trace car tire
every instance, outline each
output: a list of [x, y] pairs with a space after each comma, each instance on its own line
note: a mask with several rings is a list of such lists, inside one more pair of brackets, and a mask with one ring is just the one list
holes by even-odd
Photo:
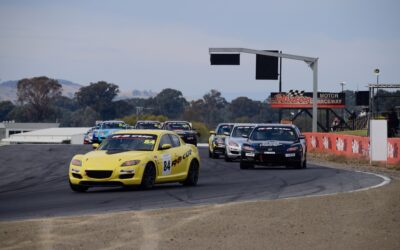
[[218, 159], [219, 157], [219, 155], [218, 154], [214, 152], [210, 152], [211, 154], [211, 158], [214, 159]]
[[209, 158], [212, 158], [212, 153], [210, 149], [209, 150]]
[[254, 164], [242, 161], [240, 161], [240, 169], [249, 169], [254, 168]]
[[75, 192], [81, 192], [79, 193], [85, 192], [89, 189], [87, 188], [89, 187], [80, 185], [72, 184], [70, 181], [70, 188]]
[[302, 163], [302, 168], [305, 169], [307, 168], [307, 158], [305, 154], [303, 164]]
[[224, 158], [226, 162], [232, 162], [232, 159], [230, 158], [229, 157], [225, 152], [225, 157]]
[[150, 163], [148, 163], [145, 168], [140, 186], [143, 189], [149, 189], [153, 187], [155, 183], [156, 175], [156, 170], [154, 164]]
[[190, 164], [186, 180], [182, 183], [185, 186], [196, 186], [198, 181], [199, 173], [199, 165], [197, 161], [196, 160], [192, 160], [192, 161]]

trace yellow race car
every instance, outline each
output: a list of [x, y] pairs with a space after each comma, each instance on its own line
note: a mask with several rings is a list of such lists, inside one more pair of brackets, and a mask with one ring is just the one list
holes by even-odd
[[180, 137], [172, 131], [160, 130], [122, 130], [116, 132], [103, 141], [100, 145], [94, 143], [95, 150], [83, 155], [81, 154], [75, 155], [71, 161], [69, 169], [69, 179], [71, 190], [78, 192], [85, 192], [90, 187], [104, 186], [108, 187], [113, 186], [121, 186], [125, 187], [136, 186], [140, 186], [145, 189], [151, 188], [155, 183], [179, 182], [184, 185], [188, 185], [192, 186], [196, 185], [199, 177], [200, 160], [197, 148], [193, 145], [184, 143]]

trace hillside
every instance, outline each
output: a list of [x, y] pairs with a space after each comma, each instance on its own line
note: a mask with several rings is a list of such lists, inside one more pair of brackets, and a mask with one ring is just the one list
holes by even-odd
[[[7, 81], [0, 83], [0, 101], [10, 100], [11, 101], [16, 101], [17, 97], [16, 95], [17, 91], [17, 86], [18, 80], [10, 80], [12, 81]], [[70, 98], [74, 96], [75, 92], [77, 92], [82, 86], [82, 85], [65, 80], [61, 79], [57, 79], [60, 84], [61, 84], [63, 89], [63, 93], [62, 94]]]
[[[17, 86], [18, 80], [11, 80], [0, 83], [0, 101], [9, 100], [15, 102], [17, 99], [16, 93], [17, 91]], [[150, 90], [146, 90], [142, 91], [136, 89], [130, 92], [120, 92], [116, 99], [118, 100], [132, 98], [146, 98], [153, 97], [157, 95], [157, 93]], [[74, 97], [75, 92], [77, 92], [83, 85], [78, 84], [70, 81], [61, 79], [57, 79], [62, 86], [63, 91], [62, 95], [70, 98]]]

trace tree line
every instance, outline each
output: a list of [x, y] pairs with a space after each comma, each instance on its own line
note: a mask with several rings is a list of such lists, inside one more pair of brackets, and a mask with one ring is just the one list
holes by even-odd
[[62, 85], [55, 80], [44, 76], [24, 79], [17, 82], [17, 102], [5, 101], [0, 101], [0, 120], [13, 120], [17, 122], [59, 122], [62, 127], [81, 126], [93, 126], [96, 120], [124, 119], [132, 123], [141, 117], [162, 120], [168, 119], [181, 120], [204, 123], [208, 127], [213, 127], [222, 122], [265, 122], [277, 119], [277, 111], [270, 108], [267, 102], [256, 101], [246, 97], [239, 97], [229, 102], [223, 97], [219, 91], [212, 89], [200, 99], [189, 101], [183, 96], [181, 91], [170, 88], [164, 89], [154, 97], [148, 98], [133, 98], [121, 100], [114, 100], [119, 92], [119, 88], [116, 84], [100, 81], [81, 88], [72, 99], [62, 95]]
[[[121, 100], [114, 100], [120, 91], [118, 85], [102, 81], [91, 83], [77, 91], [72, 99], [62, 95], [62, 86], [56, 80], [43, 76], [19, 80], [17, 86], [17, 102], [0, 101], [0, 121], [11, 120], [18, 122], [59, 122], [61, 127], [68, 127], [93, 126], [97, 120], [121, 119], [132, 125], [139, 119], [151, 119], [163, 121], [167, 119], [180, 120], [187, 120], [195, 123], [204, 129], [213, 128], [220, 122], [253, 122], [257, 123], [270, 122], [277, 122], [279, 118], [279, 110], [271, 108], [267, 98], [263, 101], [253, 100], [244, 96], [238, 97], [229, 102], [224, 98], [218, 90], [213, 89], [204, 94], [202, 98], [190, 101], [186, 100], [181, 91], [170, 88], [164, 89], [154, 97], [148, 98], [133, 98]], [[400, 92], [387, 92], [379, 89], [379, 95], [388, 97], [379, 99], [379, 106], [381, 110], [389, 110], [393, 107], [400, 106], [400, 98], [394, 98], [399, 96]], [[346, 91], [346, 105], [349, 110], [356, 110], [353, 91]], [[293, 114], [291, 110], [283, 110], [282, 119], [290, 119]]]

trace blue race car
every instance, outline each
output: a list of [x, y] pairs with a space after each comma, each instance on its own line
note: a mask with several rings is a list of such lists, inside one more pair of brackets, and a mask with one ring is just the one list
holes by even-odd
[[99, 123], [98, 123], [93, 131], [93, 135], [92, 142], [95, 143], [101, 143], [103, 139], [105, 139], [108, 135], [112, 134], [112, 133], [120, 130], [129, 129], [130, 127], [129, 125], [122, 121], [104, 121]]

